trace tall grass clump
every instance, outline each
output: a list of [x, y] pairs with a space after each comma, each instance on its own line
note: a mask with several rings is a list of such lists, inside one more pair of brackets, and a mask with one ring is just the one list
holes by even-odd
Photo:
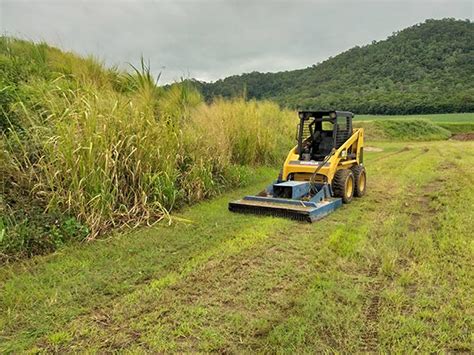
[[8, 96], [0, 98], [2, 121], [0, 171], [2, 175], [2, 193], [0, 203], [0, 259], [7, 259], [13, 255], [31, 255], [53, 250], [69, 240], [91, 239], [114, 228], [154, 222], [167, 217], [172, 209], [216, 194], [226, 188], [242, 184], [250, 167], [259, 165], [279, 163], [291, 144], [291, 112], [282, 111], [274, 103], [238, 100], [230, 101], [219, 100], [209, 105], [203, 103], [200, 93], [188, 82], [178, 83], [166, 88], [157, 86], [157, 81], [146, 62], [128, 72], [105, 68], [103, 64], [92, 58], [83, 59], [42, 44], [37, 45], [27, 42], [3, 38], [0, 42], [0, 76], [7, 84], [3, 90]]
[[294, 135], [295, 121], [289, 118], [289, 113], [281, 110], [276, 104], [269, 102], [246, 101], [242, 99], [235, 99], [231, 101], [227, 101], [220, 99], [209, 105], [203, 105], [199, 107], [191, 118], [191, 123], [188, 127], [188, 135], [193, 135], [196, 142], [200, 141], [204, 149], [210, 151], [226, 164], [251, 165], [270, 164], [281, 163], [281, 159], [288, 149], [294, 142], [292, 138]]

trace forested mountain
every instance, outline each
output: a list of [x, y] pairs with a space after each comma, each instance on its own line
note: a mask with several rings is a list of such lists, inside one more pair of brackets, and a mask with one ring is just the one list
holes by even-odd
[[357, 46], [319, 64], [304, 69], [274, 73], [265, 73], [255, 72], [228, 77], [213, 83], [195, 82], [208, 101], [217, 96], [229, 97], [245, 95], [250, 98], [275, 100], [282, 105], [294, 108], [335, 108], [349, 110], [360, 113], [390, 114], [459, 112], [474, 112], [474, 23], [468, 20], [442, 19], [444, 20], [429, 20], [398, 32], [386, 39], [361, 47]]

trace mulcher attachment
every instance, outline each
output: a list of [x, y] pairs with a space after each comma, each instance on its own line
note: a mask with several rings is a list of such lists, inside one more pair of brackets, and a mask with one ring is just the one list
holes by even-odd
[[287, 181], [270, 185], [265, 191], [258, 196], [246, 196], [242, 199], [230, 202], [229, 205], [229, 210], [233, 212], [278, 216], [304, 221], [313, 222], [324, 217], [342, 205], [342, 200], [339, 198], [333, 198], [328, 184], [316, 184], [312, 186], [309, 182], [303, 181]]

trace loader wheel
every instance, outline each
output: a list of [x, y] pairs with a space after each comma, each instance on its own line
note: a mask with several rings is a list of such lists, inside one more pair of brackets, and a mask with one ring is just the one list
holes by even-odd
[[337, 171], [334, 177], [332, 184], [332, 188], [335, 196], [337, 197], [341, 197], [344, 203], [351, 203], [354, 193], [354, 175], [352, 171], [348, 169], [342, 169]]
[[356, 165], [351, 168], [351, 169], [353, 173], [355, 182], [355, 185], [354, 196], [359, 197], [363, 197], [361, 196], [365, 195], [366, 189], [366, 171], [363, 165]]

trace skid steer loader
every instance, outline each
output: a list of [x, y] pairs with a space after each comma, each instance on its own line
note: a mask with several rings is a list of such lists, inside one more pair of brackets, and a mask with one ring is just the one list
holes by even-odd
[[289, 152], [278, 179], [263, 191], [254, 196], [246, 196], [242, 199], [230, 202], [228, 207], [230, 211], [257, 214], [266, 214], [285, 217], [312, 222], [326, 216], [344, 203], [351, 203], [353, 196], [362, 197], [366, 192], [366, 173], [363, 161], [364, 132], [362, 128], [353, 129], [352, 125], [353, 113], [341, 111], [298, 111], [300, 121], [297, 127], [297, 145]]

